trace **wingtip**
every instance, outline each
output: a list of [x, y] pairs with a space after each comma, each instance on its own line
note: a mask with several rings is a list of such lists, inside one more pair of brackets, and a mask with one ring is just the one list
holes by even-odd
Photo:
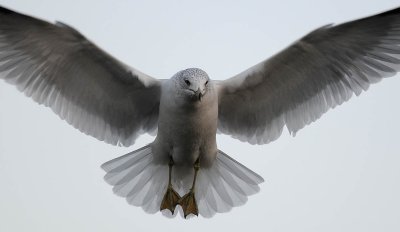
[[0, 14], [5, 14], [3, 15], [8, 14], [15, 14], [15, 11], [11, 10], [0, 5]]
[[15, 13], [15, 12], [9, 9], [2, 6], [0, 6], [0, 13], [3, 14], [11, 14]]
[[397, 7], [397, 8], [383, 12], [377, 15], [378, 16], [390, 16], [395, 15], [400, 16], [400, 7]]

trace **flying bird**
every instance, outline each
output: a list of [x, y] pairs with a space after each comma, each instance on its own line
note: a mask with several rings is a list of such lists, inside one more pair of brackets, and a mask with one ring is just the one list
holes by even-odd
[[132, 146], [137, 137], [144, 133], [156, 135], [155, 140], [146, 146], [103, 164], [102, 168], [106, 171], [105, 180], [113, 186], [113, 191], [133, 205], [142, 207], [148, 214], [162, 211], [164, 215], [172, 217], [181, 212], [181, 216], [200, 215], [210, 217], [218, 213], [227, 212], [233, 207], [245, 204], [249, 195], [259, 192], [259, 185], [264, 179], [217, 148], [216, 132], [229, 135], [241, 141], [253, 144], [266, 144], [277, 139], [285, 127], [293, 134], [317, 119], [328, 110], [367, 90], [371, 84], [400, 72], [400, 8], [338, 25], [327, 25], [316, 29], [272, 57], [224, 81], [212, 81], [206, 72], [197, 68], [189, 68], [178, 72], [167, 80], [153, 78], [119, 61], [98, 47], [75, 29], [61, 22], [51, 23], [0, 7], [0, 78], [11, 84], [38, 103], [49, 107], [64, 120], [82, 132], [112, 145]]

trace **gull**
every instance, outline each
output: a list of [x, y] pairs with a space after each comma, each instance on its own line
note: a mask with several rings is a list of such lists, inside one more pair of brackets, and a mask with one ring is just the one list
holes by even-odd
[[395, 74], [400, 70], [400, 8], [338, 25], [330, 24], [316, 29], [275, 55], [224, 81], [212, 81], [206, 72], [197, 68], [189, 68], [178, 72], [167, 80], [153, 78], [119, 61], [98, 47], [75, 29], [61, 22], [51, 23], [0, 7], [0, 77], [37, 102], [51, 108], [61, 118], [82, 132], [112, 145], [131, 146], [142, 133], [157, 135], [150, 144], [101, 165], [106, 172], [105, 181], [113, 186], [114, 193], [125, 198], [130, 204], [141, 207], [148, 213], [162, 212], [165, 216], [173, 217], [179, 213], [185, 218], [191, 215], [211, 217], [217, 213], [227, 212], [234, 207], [245, 204], [250, 195], [257, 193], [263, 178], [217, 148], [216, 137], [218, 132], [252, 144], [266, 144], [277, 139], [285, 127], [293, 135], [331, 109], [368, 89], [370, 85]]

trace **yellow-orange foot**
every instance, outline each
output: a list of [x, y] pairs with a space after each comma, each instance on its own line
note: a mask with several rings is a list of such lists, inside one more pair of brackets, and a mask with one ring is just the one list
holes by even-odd
[[160, 207], [160, 211], [166, 209], [170, 210], [173, 215], [174, 213], [175, 207], [176, 207], [181, 198], [177, 192], [170, 186], [171, 187], [168, 187], [166, 192], [161, 203]]
[[189, 193], [188, 193], [181, 198], [178, 203], [182, 207], [184, 214], [185, 219], [189, 214], [192, 214], [198, 216], [198, 209], [195, 197], [194, 191], [190, 189]]

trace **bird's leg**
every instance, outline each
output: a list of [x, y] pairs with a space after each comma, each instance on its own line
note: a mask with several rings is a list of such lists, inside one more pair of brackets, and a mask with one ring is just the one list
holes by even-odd
[[172, 168], [174, 164], [172, 157], [173, 156], [170, 156], [170, 160], [168, 165], [169, 167], [169, 176], [167, 189], [160, 206], [160, 211], [166, 209], [170, 210], [172, 214], [174, 214], [174, 210], [180, 199], [180, 197], [178, 193], [174, 190], [172, 186], [171, 179]]
[[185, 219], [189, 214], [193, 214], [197, 216], [198, 216], [198, 208], [195, 197], [195, 193], [194, 191], [196, 182], [197, 174], [200, 168], [200, 165], [199, 158], [195, 161], [194, 166], [194, 176], [192, 186], [188, 193], [183, 196], [179, 201], [179, 203], [183, 210]]

